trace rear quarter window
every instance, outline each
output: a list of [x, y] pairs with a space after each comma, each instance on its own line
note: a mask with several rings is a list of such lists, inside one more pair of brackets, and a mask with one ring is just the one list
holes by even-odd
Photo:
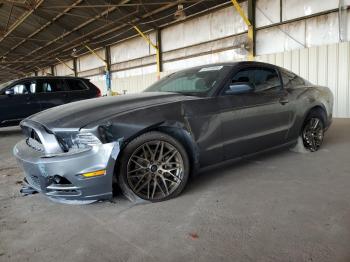
[[37, 90], [37, 86], [36, 88], [36, 92], [38, 91], [46, 93], [50, 93], [61, 92], [66, 91], [66, 85], [64, 81], [60, 79], [42, 79], [44, 80], [40, 80], [40, 86]]
[[283, 72], [281, 69], [281, 73], [283, 84], [285, 87], [286, 88], [296, 88], [300, 86], [304, 86], [306, 83], [306, 81], [302, 78], [295, 74], [291, 72], [283, 70]]
[[69, 90], [74, 91], [80, 91], [87, 90], [88, 88], [88, 87], [82, 80], [70, 79], [68, 80], [66, 80], [68, 84]]

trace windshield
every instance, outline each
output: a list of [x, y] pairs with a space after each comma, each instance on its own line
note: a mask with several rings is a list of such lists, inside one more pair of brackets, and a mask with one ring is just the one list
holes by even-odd
[[170, 75], [157, 82], [146, 89], [145, 92], [173, 92], [194, 95], [204, 95], [215, 89], [224, 79], [230, 70], [232, 66], [218, 66], [198, 67], [181, 71]]

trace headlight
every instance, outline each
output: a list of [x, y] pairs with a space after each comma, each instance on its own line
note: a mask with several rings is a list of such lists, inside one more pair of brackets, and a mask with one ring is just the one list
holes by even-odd
[[71, 150], [89, 149], [92, 146], [101, 144], [101, 140], [92, 133], [86, 132], [62, 132], [60, 133], [56, 133], [56, 136], [59, 143], [64, 152], [67, 152]]
[[78, 133], [72, 140], [73, 144], [78, 146], [78, 147], [86, 145], [90, 146], [102, 144], [101, 142], [94, 134], [90, 133]]
[[73, 131], [66, 131], [62, 132], [56, 132], [56, 136], [57, 140], [61, 147], [64, 152], [67, 152], [72, 150], [77, 151], [89, 149], [92, 147], [90, 146], [98, 145], [102, 144], [102, 142], [94, 133], [86, 131], [85, 132]]

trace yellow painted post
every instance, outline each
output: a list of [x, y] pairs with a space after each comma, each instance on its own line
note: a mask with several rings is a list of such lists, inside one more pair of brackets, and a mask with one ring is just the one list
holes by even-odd
[[253, 48], [254, 50], [254, 30], [252, 25], [248, 26], [248, 48], [249, 46], [248, 59], [249, 61], [253, 61], [254, 59]]
[[159, 81], [160, 77], [160, 70], [161, 72], [160, 67], [160, 51], [158, 47], [156, 50], [157, 69], [157, 78]]
[[235, 8], [240, 15], [247, 26], [248, 28], [248, 49], [249, 47], [248, 54], [248, 59], [249, 61], [253, 61], [254, 59], [254, 28], [252, 24], [247, 17], [244, 12], [244, 11], [236, 0], [231, 0]]
[[134, 28], [139, 34], [142, 38], [144, 38], [147, 43], [153, 47], [156, 51], [157, 73], [157, 77], [159, 81], [160, 78], [160, 73], [161, 69], [160, 60], [160, 51], [158, 46], [153, 43], [152, 42], [149, 37], [144, 34], [137, 26], [133, 26]]
[[[110, 83], [110, 73], [108, 64], [107, 60], [106, 60], [102, 57], [100, 55], [87, 45], [84, 46], [88, 49], [88, 50], [102, 61], [103, 61], [105, 68], [106, 86], [107, 84], [108, 95], [113, 95], [113, 93], [111, 89], [110, 88], [111, 84]], [[106, 51], [107, 53], [107, 50]]]

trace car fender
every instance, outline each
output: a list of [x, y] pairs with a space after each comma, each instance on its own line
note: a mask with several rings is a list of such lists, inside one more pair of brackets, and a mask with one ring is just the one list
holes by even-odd
[[[174, 103], [170, 104], [166, 104], [161, 106], [144, 108], [125, 113], [106, 120], [103, 122], [94, 124], [94, 128], [98, 127], [103, 129], [108, 134], [110, 141], [119, 141], [120, 152], [122, 155], [123, 148], [131, 141], [135, 138], [147, 132], [154, 131], [158, 131], [166, 133], [172, 136], [183, 144], [190, 158], [192, 171], [191, 173], [195, 173], [199, 168], [199, 150], [190, 126], [185, 116], [182, 103]], [[92, 126], [88, 126], [84, 128], [92, 128]]]

